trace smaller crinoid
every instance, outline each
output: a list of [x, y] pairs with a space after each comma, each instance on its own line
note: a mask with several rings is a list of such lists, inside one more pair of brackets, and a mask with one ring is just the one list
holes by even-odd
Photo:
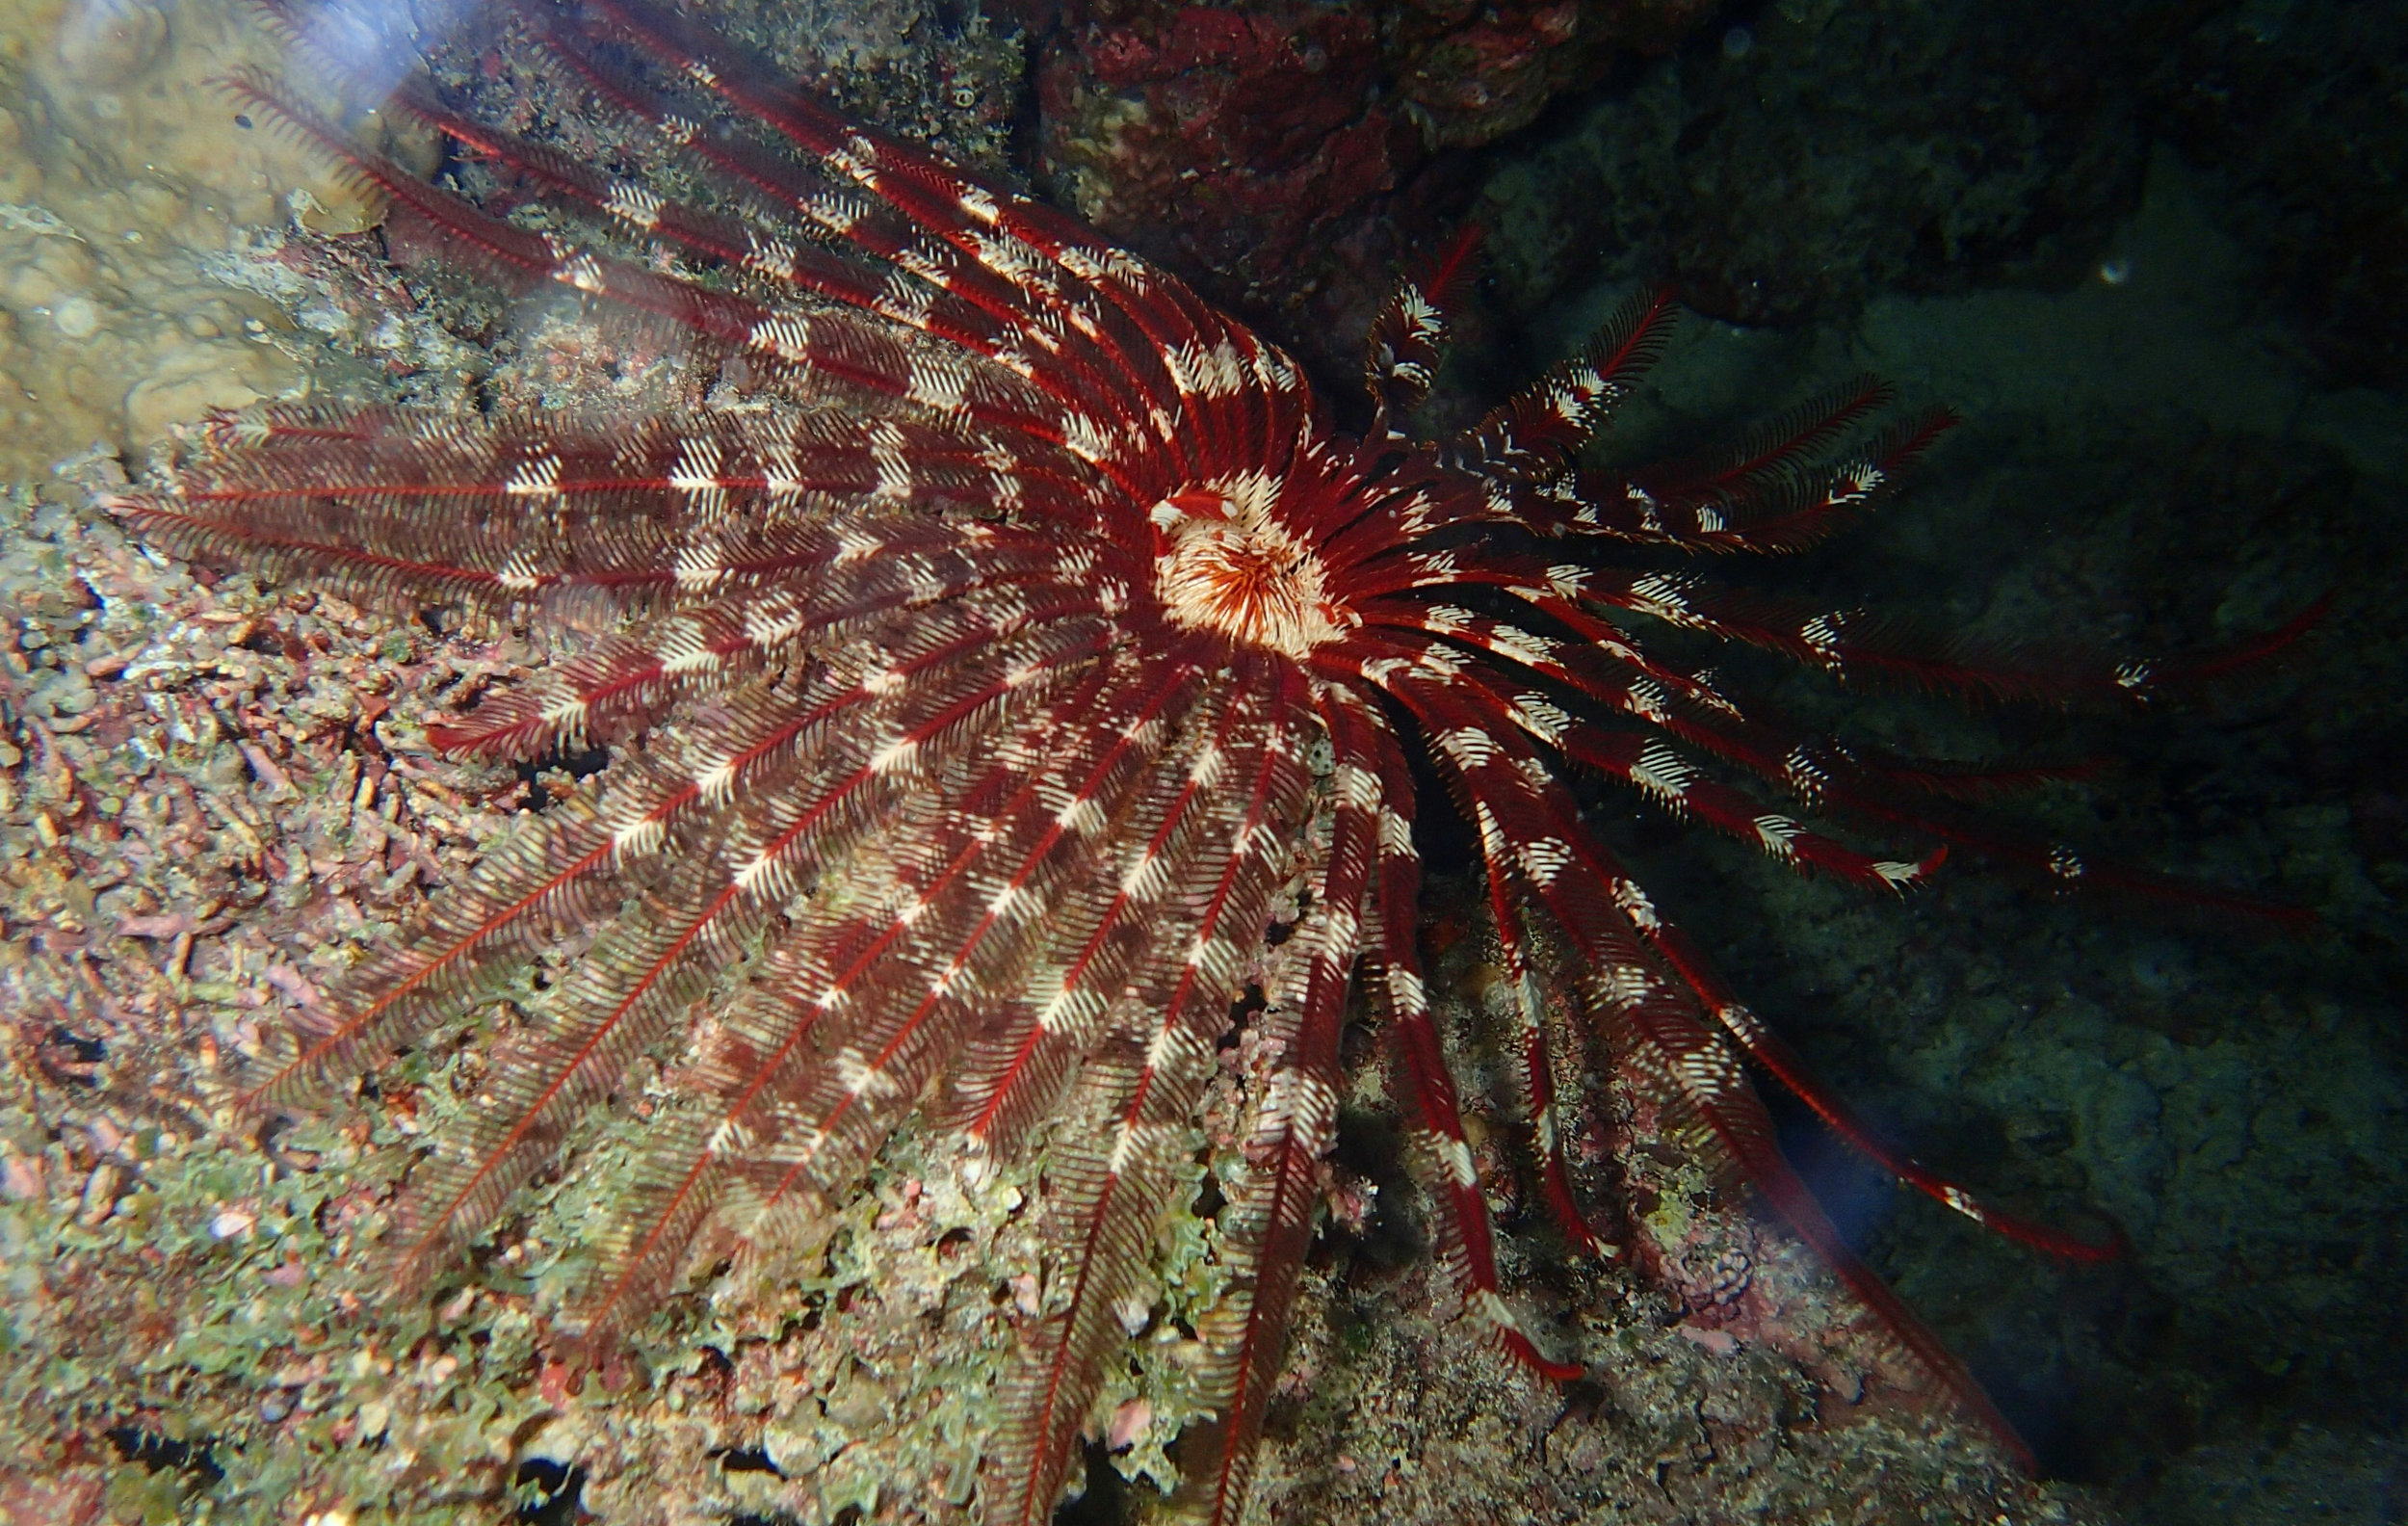
[[[1576, 457], [1666, 338], [1670, 302], [1644, 294], [1571, 359], [1453, 438], [1411, 439], [1401, 423], [1427, 392], [1464, 243], [1398, 290], [1370, 335], [1371, 429], [1344, 433], [1281, 350], [1057, 211], [837, 117], [730, 46], [634, 0], [521, 10], [561, 97], [651, 132], [622, 162], [589, 163], [475, 119], [417, 76], [391, 99], [528, 200], [502, 218], [371, 156], [268, 82], [240, 82], [241, 103], [351, 165], [423, 246], [510, 296], [571, 292], [594, 320], [679, 335], [709, 404], [608, 432], [569, 415], [275, 412], [225, 422], [168, 487], [109, 501], [158, 545], [334, 587], [551, 624], [608, 616], [611, 633], [429, 736], [455, 757], [522, 761], [588, 744], [612, 750], [605, 781], [531, 822], [329, 995], [334, 1018], [252, 1091], [259, 1108], [322, 1107], [361, 1072], [496, 996], [531, 957], [569, 934], [592, 938], [410, 1173], [382, 1268], [408, 1288], [507, 1212], [642, 1056], [670, 1057], [563, 1317], [589, 1344], [629, 1337], [647, 1311], [730, 1267], [775, 1276], [809, 1250], [906, 1119], [950, 1133], [969, 1169], [1038, 1163], [1037, 1260], [980, 1489], [982, 1519], [1027, 1524], [1054, 1511], [1183, 1183], [1234, 1024], [1261, 1061], [1218, 1184], [1217, 1301], [1195, 1320], [1192, 1365], [1211, 1418], [1186, 1438], [1184, 1510], [1228, 1521], [1243, 1508], [1348, 1081], [1340, 1039], [1357, 1002], [1380, 1035], [1427, 1179], [1441, 1257], [1469, 1317], [1530, 1367], [1568, 1378], [1508, 1302], [1452, 1059], [1423, 981], [1416, 819], [1428, 809], [1407, 733], [1476, 834], [1545, 1198], [1576, 1246], [1598, 1250], [1568, 1167], [1562, 1075], [1608, 1052], [1726, 1187], [1759, 1197], [1869, 1304], [1905, 1361], [2011, 1438], [1963, 1367], [1852, 1254], [1781, 1155], [1745, 1066], [1756, 1064], [1896, 1176], [1992, 1227], [2066, 1255], [2092, 1248], [2002, 1214], [1878, 1142], [1718, 980], [1584, 822], [1563, 777], [1584, 769], [1805, 870], [1892, 893], [1924, 881], [1952, 842], [2073, 877], [2081, 861], [1983, 828], [1951, 803], [1999, 781], [1831, 746], [1645, 645], [1650, 622], [1768, 648], [1843, 678], [1892, 678], [1974, 697], [2128, 697], [2172, 673], [2033, 674], [1948, 644], [1928, 652], [1881, 618], [1730, 592], [1669, 559], [1795, 549], [1868, 511], [1950, 421], [1938, 413], [1874, 428], [1886, 390], [1853, 382], [1724, 451], [1628, 474], [1582, 470]], [[1919, 842], [1898, 857], [1852, 848], [1760, 799], [1770, 790]]]

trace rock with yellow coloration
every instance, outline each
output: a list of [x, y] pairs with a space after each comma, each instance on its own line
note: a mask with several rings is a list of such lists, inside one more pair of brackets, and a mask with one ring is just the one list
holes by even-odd
[[[280, 69], [279, 44], [237, 0], [190, 0], [167, 9], [146, 0], [0, 0], [0, 481], [23, 480], [92, 447], [137, 453], [210, 410], [306, 393], [312, 346], [291, 342], [292, 321], [268, 295], [228, 285], [226, 263], [259, 259], [297, 213], [311, 231], [343, 236], [375, 227], [383, 211], [319, 157], [254, 124], [215, 83], [240, 68]], [[367, 113], [352, 116], [363, 140], [424, 166], [429, 148]]]

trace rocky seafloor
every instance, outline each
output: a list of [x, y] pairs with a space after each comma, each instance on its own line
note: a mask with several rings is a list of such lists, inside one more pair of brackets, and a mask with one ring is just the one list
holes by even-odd
[[[2058, 153], [2056, 35], [2023, 52], [2016, 98], [1951, 112], [1952, 72], [1909, 100], [1898, 59], [1986, 57], [2005, 21], [1930, 11], [1939, 39], [1880, 33], [1801, 3], [1714, 18], [1668, 55], [1622, 57], [1470, 163], [1428, 149], [1498, 231], [1458, 396], [1551, 358], [1636, 278], [1685, 277], [1721, 316], [1787, 327], [1689, 326], [1608, 450], [1692, 446], [1862, 366], [1970, 416], [1878, 522], [1765, 577], [1985, 636], [2169, 653], [2240, 642], [2333, 589], [2334, 613], [2287, 661], [2147, 714], [1959, 713], [1913, 697], [1853, 697], [1741, 662], [1786, 705], [1862, 734], [1947, 754], [2110, 758], [2099, 779], [2000, 807], [2053, 837], [2317, 910], [2304, 937], [2050, 892], [1962, 861], [1903, 905], [1810, 883], [1598, 789], [1592, 816], [1755, 1006], [1897, 1138], [2007, 1202], [2130, 1242], [2107, 1268], [2055, 1268], [1869, 1179], [1801, 1125], [1793, 1147], [1882, 1271], [1976, 1367], [2053, 1475], [2028, 1486], [1991, 1444], [1921, 1406], [1827, 1276], [1654, 1141], [1630, 1088], [1599, 1084], [1585, 1184], [1653, 1263], [1574, 1266], [1515, 1184], [1509, 1137], [1486, 1139], [1518, 1295], [1592, 1378], [1554, 1389], [1448, 1322], [1367, 1074], [1335, 1177], [1338, 1223], [1315, 1257], [1253, 1517], [1265, 1520], [2394, 1521], [2408, 1513], [2402, 1375], [2402, 897], [2408, 880], [2408, 736], [2400, 616], [2408, 422], [2382, 360], [2383, 281], [2298, 205], [2272, 227], [2256, 160], [2213, 161], [2199, 94], [2335, 28], [2314, 5], [2231, 7], [2183, 36], [2201, 80], [2101, 68], [2079, 119], [2111, 145]], [[0, 516], [0, 1520], [952, 1520], [966, 1509], [1028, 1258], [1018, 1182], [965, 1188], [935, 1139], [899, 1138], [817, 1266], [676, 1308], [623, 1369], [574, 1376], [541, 1341], [544, 1283], [637, 1112], [596, 1118], [587, 1172], [553, 1187], [422, 1305], [388, 1307], [344, 1269], [416, 1138], [475, 1080], [475, 1042], [416, 1057], [358, 1109], [274, 1130], [231, 1106], [249, 1064], [312, 1013], [320, 987], [542, 798], [593, 781], [439, 761], [422, 726], [543, 657], [536, 632], [464, 629], [157, 559], [89, 507], [209, 408], [293, 394], [434, 404], [609, 381], [627, 406], [674, 392], [673, 360], [598, 355], [570, 313], [495, 329], [435, 273], [395, 274], [342, 183], [213, 106], [206, 80], [270, 53], [240, 13], [31, 4], [0, 25], [0, 103], [26, 151], [0, 164], [11, 495]], [[963, 7], [824, 6], [733, 19], [824, 61], [855, 106], [999, 168], [1023, 165], [1019, 72], [1148, 21], [1145, 6], [1022, 8], [990, 30]], [[1190, 1214], [1164, 1229], [1159, 1317], [1108, 1394], [1085, 1520], [1117, 1519], [1150, 1495], [1185, 1409], [1178, 1317], [1213, 1297], [1212, 1225]], [[1471, 1054], [1483, 1055], [1477, 899], [1440, 881], [1430, 895], [1434, 983]], [[1929, 149], [2038, 118], [2005, 159]], [[2242, 105], [2298, 135], [2326, 123], [2256, 88]], [[1552, 39], [1552, 10], [1499, 7], [1495, 27]], [[1940, 237], [1896, 231], [1924, 202], [1961, 209]], [[1393, 208], [1392, 231], [1446, 202], [1435, 191]], [[1856, 154], [1888, 127], [1929, 151]], [[2367, 161], [2397, 151], [2375, 119], [2356, 139]], [[2333, 70], [2381, 66], [2362, 38]], [[2307, 272], [2347, 270], [2322, 303]]]

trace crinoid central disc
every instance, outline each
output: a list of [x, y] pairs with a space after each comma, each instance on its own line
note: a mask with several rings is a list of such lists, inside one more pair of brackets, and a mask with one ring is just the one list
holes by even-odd
[[1170, 621], [1185, 628], [1214, 630], [1235, 641], [1274, 649], [1302, 660], [1316, 647], [1340, 638], [1357, 621], [1330, 593], [1325, 569], [1310, 546], [1274, 514], [1280, 483], [1266, 473], [1248, 473], [1183, 488], [1153, 505], [1148, 516], [1156, 531], [1155, 591]]

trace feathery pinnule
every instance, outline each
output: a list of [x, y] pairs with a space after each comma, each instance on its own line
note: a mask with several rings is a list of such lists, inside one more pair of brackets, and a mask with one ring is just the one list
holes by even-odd
[[[1473, 240], [1460, 238], [1380, 309], [1365, 348], [1374, 428], [1346, 435], [1280, 350], [1062, 214], [843, 118], [693, 24], [632, 0], [525, 7], [525, 21], [563, 96], [639, 131], [623, 161], [598, 165], [481, 122], [427, 78], [402, 81], [391, 101], [547, 207], [541, 227], [493, 214], [372, 155], [264, 77], [229, 85], [246, 107], [320, 148], [505, 297], [563, 299], [603, 328], [670, 338], [709, 385], [662, 418], [272, 408], [217, 420], [173, 477], [106, 502], [159, 546], [389, 601], [426, 601], [574, 635], [571, 651], [428, 735], [454, 755], [525, 762], [571, 746], [614, 749], [599, 789], [575, 793], [490, 854], [330, 994], [330, 1018], [251, 1092], [258, 1106], [321, 1105], [352, 1076], [510, 991], [512, 974], [568, 932], [593, 941], [495, 1051], [480, 1090], [412, 1168], [384, 1262], [406, 1284], [496, 1222], [648, 1055], [676, 1077], [594, 1228], [562, 1322], [593, 1343], [639, 1338], [645, 1314], [723, 1262], [772, 1275], [809, 1251], [882, 1146], [911, 1118], [958, 1133], [968, 1171], [1037, 1159], [1041, 1301], [1024, 1327], [981, 1489], [983, 1519], [1030, 1526], [1054, 1512], [1195, 1140], [1238, 992], [1269, 963], [1273, 903], [1293, 881], [1304, 889], [1302, 984], [1247, 1014], [1262, 1060], [1218, 1220], [1223, 1297], [1194, 1324], [1209, 1417], [1190, 1438], [1180, 1513], [1228, 1523], [1243, 1512], [1336, 1127], [1349, 1001], [1380, 1030], [1427, 1183], [1441, 1263], [1475, 1325], [1538, 1374], [1577, 1374], [1571, 1339], [1526, 1328], [1497, 1265], [1482, 1171], [1416, 949], [1420, 812], [1408, 731], [1476, 830], [1542, 1195], [1577, 1250], [1610, 1254], [1567, 1165], [1584, 1096], [1576, 1062], [1601, 1039], [1728, 1186], [1754, 1191], [1829, 1262], [1934, 1388], [2017, 1444], [1963, 1368], [1849, 1252], [1780, 1155], [1741, 1064], [1754, 1061], [1884, 1170], [1984, 1223], [2060, 1255], [2094, 1249], [1996, 1210], [1881, 1142], [1728, 991], [1588, 829], [1559, 775], [1582, 766], [1798, 868], [1897, 892], [1930, 875], [1942, 852], [1885, 857], [1772, 807], [1760, 793], [2096, 882], [2171, 887], [1981, 824], [1959, 802], [2072, 770], [1964, 771], [1843, 749], [1646, 646], [1644, 621], [1757, 645], [1839, 676], [1889, 678], [1981, 698], [2121, 697], [2238, 659], [2108, 672], [1944, 643], [1935, 654], [1885, 620], [1745, 593], [1604, 554], [1782, 554], [1879, 503], [1951, 420], [1934, 413], [1869, 432], [1889, 392], [1860, 379], [1697, 460], [1610, 475], [1577, 461], [1670, 332], [1669, 296], [1642, 292], [1576, 355], [1447, 441], [1415, 439], [1407, 416], [1428, 394]], [[296, 40], [347, 26], [279, 10]], [[657, 190], [646, 168], [673, 170], [697, 205]]]

